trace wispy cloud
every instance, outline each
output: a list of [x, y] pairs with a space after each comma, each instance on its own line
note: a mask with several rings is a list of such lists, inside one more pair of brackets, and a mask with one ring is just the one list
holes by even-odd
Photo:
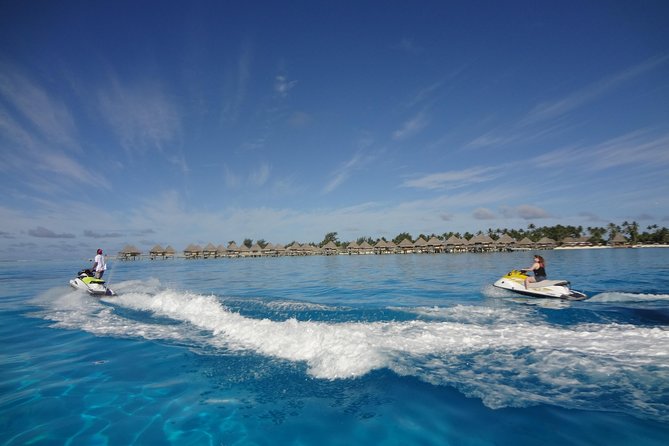
[[663, 64], [669, 60], [669, 56], [662, 56], [649, 59], [641, 63], [621, 71], [611, 76], [604, 78], [570, 94], [563, 98], [556, 101], [539, 104], [521, 121], [520, 125], [526, 125], [545, 120], [559, 117], [595, 100], [626, 82], [642, 75]]
[[248, 186], [255, 188], [259, 188], [265, 185], [269, 180], [271, 172], [271, 167], [268, 163], [263, 162], [246, 173], [238, 170], [234, 170], [226, 165], [223, 169], [225, 184], [228, 189], [239, 189], [243, 187]]
[[400, 186], [419, 189], [435, 190], [452, 189], [464, 187], [473, 184], [490, 181], [499, 176], [499, 169], [492, 167], [473, 167], [468, 169], [456, 170], [429, 174], [416, 178], [404, 181]]
[[479, 208], [474, 211], [472, 215], [474, 219], [479, 220], [493, 220], [497, 218], [496, 214], [492, 211], [490, 209], [484, 208]]
[[68, 108], [60, 101], [48, 93], [46, 89], [27, 77], [18, 68], [1, 64], [0, 69], [0, 95], [13, 110], [25, 121], [30, 133], [37, 133], [40, 138], [66, 149], [80, 151], [75, 122]]
[[669, 165], [669, 134], [655, 135], [648, 130], [638, 130], [592, 145], [573, 145], [561, 148], [539, 156], [530, 161], [534, 166], [546, 168], [567, 165], [587, 170], [602, 170], [629, 165], [649, 165], [654, 166]]
[[124, 234], [117, 232], [111, 232], [103, 233], [97, 232], [90, 230], [84, 230], [83, 235], [87, 237], [100, 239], [103, 238], [117, 238], [122, 237], [125, 235]]
[[399, 43], [393, 46], [393, 48], [407, 53], [416, 55], [421, 53], [425, 50], [415, 42], [414, 39], [404, 37]]
[[537, 206], [524, 204], [515, 207], [505, 206], [500, 207], [499, 210], [500, 214], [505, 218], [509, 219], [520, 218], [524, 220], [531, 220], [544, 219], [552, 217], [550, 213], [543, 209]]
[[114, 77], [109, 85], [98, 92], [98, 104], [101, 115], [111, 128], [118, 138], [123, 148], [130, 154], [137, 152], [142, 153], [152, 150], [163, 151], [166, 146], [174, 142], [181, 133], [181, 121], [177, 108], [156, 82], [134, 83], [136, 84], [123, 83]]
[[330, 193], [336, 189], [350, 177], [352, 173], [363, 168], [374, 160], [374, 156], [367, 154], [361, 150], [360, 150], [355, 153], [351, 159], [341, 165], [331, 174], [331, 178], [324, 189], [324, 193]]
[[275, 79], [275, 83], [274, 87], [275, 91], [279, 96], [283, 98], [287, 97], [288, 93], [297, 85], [297, 80], [289, 80], [286, 76], [278, 75]]
[[224, 92], [226, 99], [224, 103], [221, 116], [224, 121], [235, 123], [239, 117], [241, 107], [246, 99], [251, 70], [251, 66], [253, 58], [250, 44], [247, 42], [241, 47], [241, 52], [236, 64], [236, 76], [228, 80]]
[[36, 228], [28, 230], [28, 234], [31, 236], [41, 238], [66, 238], [68, 239], [77, 237], [73, 234], [69, 233], [57, 233], [54, 231], [41, 226], [39, 226]]
[[400, 140], [405, 139], [414, 135], [418, 133], [423, 129], [429, 124], [429, 120], [424, 112], [421, 112], [416, 115], [402, 124], [402, 126], [397, 130], [393, 132], [392, 136], [394, 140]]
[[[32, 130], [29, 123], [25, 128], [25, 120], [13, 117], [9, 111], [0, 104], [0, 144], [2, 148], [0, 152], [0, 170], [16, 176], [17, 180], [24, 183], [33, 190], [49, 193], [53, 193], [73, 182], [77, 184], [89, 184], [93, 187], [99, 187], [110, 188], [110, 185], [103, 175], [94, 176], [89, 169], [68, 152], [68, 148], [53, 143], [49, 138], [55, 133], [68, 134], [67, 130], [60, 132], [53, 128], [45, 133]], [[59, 110], [44, 111], [48, 114], [54, 113]], [[45, 172], [50, 175], [44, 177]]]
[[262, 163], [256, 168], [251, 171], [248, 179], [250, 184], [256, 187], [260, 187], [264, 185], [268, 181], [270, 174], [270, 170], [271, 172], [270, 166], [266, 163]]
[[514, 144], [525, 144], [545, 140], [547, 136], [558, 134], [569, 128], [569, 124], [563, 118], [572, 112], [590, 104], [621, 87], [627, 82], [639, 77], [668, 62], [669, 62], [669, 55], [652, 58], [594, 82], [580, 89], [573, 91], [562, 98], [541, 103], [515, 121], [505, 123], [501, 128], [488, 131], [469, 142], [465, 147], [474, 149], [486, 147], [507, 146]]
[[294, 128], [303, 128], [307, 126], [311, 121], [311, 117], [308, 113], [298, 111], [291, 114], [288, 120], [289, 125]]

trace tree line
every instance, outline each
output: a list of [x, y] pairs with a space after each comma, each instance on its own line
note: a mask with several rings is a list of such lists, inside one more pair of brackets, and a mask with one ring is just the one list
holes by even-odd
[[[648, 225], [642, 233], [638, 223], [624, 221], [621, 226], [611, 223], [606, 226], [589, 226], [585, 228], [581, 226], [561, 225], [538, 227], [530, 223], [526, 229], [490, 228], [486, 231], [479, 231], [475, 233], [445, 232], [441, 234], [420, 234], [414, 238], [409, 232], [402, 232], [391, 240], [395, 245], [406, 239], [413, 243], [420, 238], [427, 240], [434, 237], [444, 241], [452, 236], [469, 239], [477, 235], [486, 234], [496, 241], [505, 234], [519, 241], [526, 238], [536, 242], [545, 237], [552, 239], [559, 242], [568, 237], [578, 238], [587, 237], [588, 241], [594, 244], [605, 244], [611, 241], [619, 234], [623, 234], [628, 242], [634, 244], [640, 243], [645, 244], [669, 244], [669, 229], [655, 225]], [[340, 246], [346, 246], [350, 242], [339, 242], [336, 232], [329, 232], [319, 244], [321, 247], [331, 241]], [[389, 241], [384, 237], [379, 238], [361, 237], [356, 240], [357, 245], [366, 242], [372, 245], [380, 240]]]
[[[625, 221], [620, 225], [610, 223], [605, 226], [591, 226], [585, 227], [581, 226], [561, 225], [537, 227], [533, 224], [529, 224], [526, 229], [490, 228], [486, 231], [479, 231], [475, 233], [445, 232], [441, 234], [420, 234], [414, 238], [409, 232], [402, 232], [390, 240], [397, 245], [406, 239], [413, 243], [420, 238], [427, 240], [434, 237], [444, 241], [451, 237], [471, 239], [473, 236], [485, 234], [496, 240], [505, 234], [519, 241], [526, 238], [536, 242], [545, 237], [552, 239], [558, 243], [568, 237], [578, 238], [587, 237], [588, 241], [594, 244], [605, 244], [613, 240], [618, 234], [622, 234], [630, 244], [669, 244], [669, 229], [655, 225], [649, 225], [642, 231], [638, 223], [634, 221], [630, 222]], [[347, 247], [351, 241], [340, 241], [337, 232], [328, 232], [320, 243], [311, 242], [310, 245], [321, 247], [332, 241], [339, 247]], [[364, 236], [354, 240], [359, 245], [365, 242], [373, 245], [381, 240], [390, 241], [384, 237], [376, 238]], [[242, 243], [250, 249], [254, 243], [253, 239], [247, 238]], [[256, 243], [263, 248], [269, 244], [263, 239], [259, 239]], [[293, 245], [294, 241], [286, 246]]]

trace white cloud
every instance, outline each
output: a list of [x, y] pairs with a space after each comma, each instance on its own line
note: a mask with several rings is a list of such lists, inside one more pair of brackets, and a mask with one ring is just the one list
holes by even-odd
[[289, 125], [294, 128], [303, 128], [307, 126], [311, 121], [311, 116], [304, 112], [295, 112], [290, 115], [288, 121]]
[[394, 46], [394, 48], [410, 54], [415, 54], [413, 55], [419, 54], [424, 51], [423, 48], [416, 44], [413, 39], [404, 37], [398, 44]]
[[535, 206], [529, 205], [522, 205], [517, 208], [517, 213], [519, 217], [526, 220], [541, 219], [548, 218], [552, 216], [545, 210]]
[[29, 133], [37, 133], [41, 139], [70, 150], [80, 151], [75, 123], [69, 109], [62, 103], [47, 93], [47, 89], [35, 83], [14, 67], [4, 65], [0, 67], [0, 94], [7, 102], [27, 123]]
[[394, 140], [400, 140], [408, 138], [418, 133], [423, 129], [429, 124], [429, 119], [426, 117], [424, 112], [421, 112], [416, 115], [410, 119], [403, 123], [400, 129], [393, 132], [392, 136]]
[[293, 89], [297, 84], [297, 80], [288, 80], [284, 75], [278, 75], [275, 79], [275, 83], [274, 88], [276, 93], [280, 96], [284, 98], [288, 95], [289, 91]]
[[625, 82], [640, 76], [663, 64], [669, 60], [669, 56], [663, 56], [650, 59], [610, 76], [593, 83], [580, 90], [576, 91], [561, 99], [553, 102], [540, 104], [531, 111], [521, 123], [521, 125], [531, 124], [540, 121], [559, 117], [597, 99]]
[[352, 158], [338, 167], [331, 175], [331, 179], [325, 187], [323, 192], [330, 193], [336, 189], [344, 182], [348, 179], [353, 172], [362, 168], [371, 162], [374, 158], [373, 156], [365, 154], [360, 150], [354, 154]]
[[474, 219], [479, 220], [492, 220], [497, 218], [494, 212], [486, 208], [477, 208], [473, 213], [473, 215]]
[[587, 146], [581, 145], [573, 145], [552, 151], [535, 158], [529, 162], [538, 167], [549, 168], [566, 165], [583, 170], [600, 170], [629, 165], [645, 165], [656, 166], [669, 164], [669, 134], [655, 135], [648, 131], [641, 130], [632, 132], [595, 144]]
[[473, 168], [452, 171], [442, 172], [425, 175], [421, 177], [404, 181], [401, 186], [412, 188], [434, 190], [452, 189], [464, 187], [472, 184], [490, 181], [496, 178], [499, 174], [498, 169], [493, 167], [471, 167]]
[[250, 172], [249, 177], [249, 183], [254, 186], [259, 187], [263, 186], [267, 181], [269, 179], [270, 171], [271, 170], [269, 164], [263, 163], [255, 169]]
[[110, 85], [105, 89], [99, 91], [97, 96], [99, 109], [103, 118], [109, 125], [118, 138], [122, 146], [130, 155], [136, 151], [141, 153], [153, 150], [162, 152], [168, 144], [172, 144], [181, 134], [181, 120], [176, 106], [160, 88], [157, 82], [147, 82], [143, 84], [124, 84], [114, 78]]
[[103, 187], [109, 189], [110, 185], [102, 173], [97, 174], [68, 153], [57, 144], [53, 144], [48, 138], [51, 134], [33, 133], [12, 117], [8, 111], [0, 106], [0, 143], [4, 146], [0, 152], [0, 170], [16, 176], [19, 182], [23, 183], [32, 189], [45, 193], [59, 193], [73, 182], [77, 184], [86, 184], [92, 187]]
[[246, 99], [247, 90], [250, 77], [251, 65], [253, 59], [250, 44], [245, 43], [242, 47], [240, 56], [236, 63], [236, 73], [233, 69], [228, 72], [233, 73], [226, 83], [224, 94], [227, 100], [223, 105], [221, 116], [224, 121], [232, 122], [236, 122], [239, 116], [241, 107]]

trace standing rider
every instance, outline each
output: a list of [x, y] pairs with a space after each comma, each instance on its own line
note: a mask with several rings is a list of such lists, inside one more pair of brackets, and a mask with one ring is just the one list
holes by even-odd
[[534, 283], [539, 282], [545, 280], [547, 276], [545, 268], [545, 262], [543, 257], [539, 255], [535, 255], [533, 265], [529, 268], [522, 269], [521, 271], [526, 272], [533, 272], [535, 277], [527, 276], [524, 282], [525, 288], [527, 289], [530, 283]]
[[94, 262], [92, 269], [94, 272], [96, 278], [100, 279], [103, 275], [106, 270], [106, 264], [102, 249], [98, 249], [95, 257]]

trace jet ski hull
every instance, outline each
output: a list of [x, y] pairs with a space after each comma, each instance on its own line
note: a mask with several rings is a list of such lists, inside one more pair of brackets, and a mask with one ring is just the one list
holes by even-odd
[[527, 276], [519, 271], [512, 271], [492, 284], [496, 287], [514, 292], [521, 295], [539, 298], [552, 298], [568, 300], [583, 300], [587, 298], [585, 294], [571, 289], [568, 281], [562, 280], [546, 280], [534, 283], [530, 283], [528, 288], [525, 288], [524, 281]]
[[104, 281], [97, 279], [84, 275], [80, 275], [80, 276], [76, 278], [69, 281], [70, 284], [73, 288], [85, 291], [91, 295], [100, 296], [111, 296], [115, 295], [114, 291], [107, 287], [105, 285]]

